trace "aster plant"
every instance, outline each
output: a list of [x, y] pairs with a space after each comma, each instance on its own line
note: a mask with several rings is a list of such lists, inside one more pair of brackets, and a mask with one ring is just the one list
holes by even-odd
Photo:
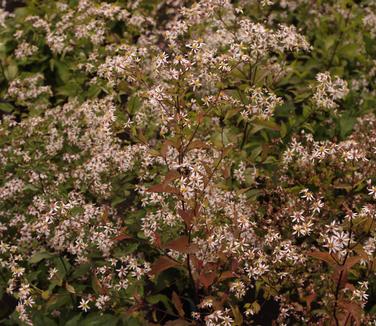
[[375, 55], [375, 8], [372, 1], [271, 1], [187, 0], [123, 1], [69, 0], [63, 1], [29, 1], [12, 13], [1, 12], [0, 40], [0, 113], [0, 272], [1, 324], [8, 325], [339, 325], [371, 325], [375, 324], [376, 178]]

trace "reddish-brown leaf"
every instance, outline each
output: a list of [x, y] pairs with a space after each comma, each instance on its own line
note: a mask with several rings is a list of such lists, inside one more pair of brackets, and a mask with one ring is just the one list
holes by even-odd
[[234, 146], [230, 145], [228, 146], [224, 148], [223, 148], [222, 152], [222, 156], [224, 157], [228, 155], [228, 154], [232, 152], [233, 148], [233, 147]]
[[222, 281], [226, 279], [235, 277], [234, 273], [231, 271], [224, 271], [226, 272], [222, 272], [222, 274], [220, 276], [219, 280]]
[[191, 324], [183, 319], [176, 319], [178, 320], [168, 321], [163, 325], [168, 326], [187, 326], [191, 325]]
[[107, 294], [107, 292], [106, 288], [102, 286], [102, 285], [95, 274], [93, 274], [92, 277], [92, 286], [95, 292], [101, 294]]
[[314, 292], [309, 295], [304, 297], [303, 298], [307, 305], [309, 311], [311, 309], [311, 305], [314, 300], [315, 300], [317, 296], [318, 295]]
[[200, 203], [196, 203], [196, 205], [193, 211], [194, 211], [194, 215], [195, 217], [199, 217], [200, 213], [201, 206]]
[[126, 310], [126, 314], [130, 315], [135, 312], [139, 311], [141, 307], [140, 304], [136, 304], [130, 307], [130, 308]]
[[196, 121], [199, 123], [202, 123], [203, 120], [205, 115], [204, 112], [199, 112], [196, 117]]
[[199, 260], [195, 255], [192, 255], [191, 258], [192, 263], [196, 270], [198, 270], [198, 271], [202, 269], [203, 265], [203, 261]]
[[216, 273], [215, 272], [211, 272], [209, 273], [200, 273], [199, 278], [200, 283], [206, 288], [209, 288], [210, 285], [212, 285], [216, 277]]
[[187, 252], [189, 245], [189, 240], [187, 236], [182, 236], [178, 238], [169, 242], [163, 246], [163, 247], [167, 249], [172, 249], [181, 252]]
[[227, 294], [223, 292], [219, 292], [218, 294], [221, 299], [222, 300], [213, 300], [213, 308], [216, 310], [221, 310], [223, 309], [223, 305], [227, 302], [228, 302], [228, 296]]
[[168, 150], [168, 149], [170, 146], [175, 147], [175, 144], [170, 140], [166, 140], [163, 144], [161, 148], [160, 153], [162, 157], [166, 157]]
[[218, 252], [218, 257], [222, 263], [224, 263], [228, 262], [229, 259], [227, 255], [223, 252]]
[[169, 170], [165, 177], [164, 182], [163, 180], [163, 184], [167, 184], [172, 181], [180, 177], [180, 173], [178, 171], [174, 170]]
[[208, 164], [204, 163], [203, 164], [203, 165], [208, 176], [211, 175], [212, 172]]
[[108, 207], [105, 207], [105, 208], [101, 217], [103, 223], [106, 224], [110, 222], [109, 217], [109, 211]]
[[229, 165], [226, 165], [222, 170], [224, 178], [226, 179], [230, 177], [231, 173], [231, 169]]
[[127, 239], [132, 239], [132, 237], [131, 236], [126, 234], [127, 228], [128, 227], [125, 227], [121, 229], [120, 233], [116, 237], [111, 240], [116, 241], [121, 241]]
[[[350, 257], [346, 259], [346, 261], [344, 265], [340, 265], [336, 267], [332, 277], [333, 277], [333, 280], [337, 283], [339, 283], [340, 287], [341, 288], [345, 287], [347, 282], [347, 277], [349, 269], [359, 262], [362, 258], [359, 256], [353, 256], [355, 257]], [[341, 279], [338, 278], [342, 277], [341, 278]]]
[[356, 325], [360, 326], [361, 325], [361, 321], [362, 309], [360, 305], [354, 302], [344, 301], [339, 301], [338, 304], [341, 307], [347, 312], [350, 313], [354, 320], [356, 324]]
[[206, 148], [210, 147], [206, 143], [199, 140], [195, 140], [191, 142], [188, 147], [188, 150], [195, 149], [199, 149]]
[[161, 239], [160, 235], [156, 232], [154, 234], [154, 243], [159, 249], [161, 246]]
[[193, 224], [192, 223], [194, 216], [194, 212], [191, 210], [186, 210], [178, 209], [178, 214], [181, 216], [185, 223], [187, 227], [189, 227]]
[[345, 288], [347, 288], [351, 290], [352, 292], [356, 290], [355, 286], [354, 285], [350, 283], [346, 283], [345, 286]]
[[330, 265], [333, 266], [337, 265], [336, 261], [333, 258], [328, 252], [314, 251], [307, 254], [310, 256], [319, 259], [326, 262]]
[[175, 291], [173, 291], [172, 296], [172, 302], [174, 305], [180, 317], [183, 318], [185, 314], [183, 307], [183, 305], [181, 301], [179, 296], [177, 295]]
[[342, 269], [344, 270], [334, 270], [333, 275], [332, 273], [332, 278], [334, 282], [335, 283], [339, 284], [339, 288], [341, 289], [346, 285], [347, 281], [347, 269]]
[[170, 268], [175, 267], [179, 265], [178, 262], [175, 261], [165, 256], [161, 256], [161, 257], [157, 259], [157, 261], [152, 264], [151, 269], [151, 274], [156, 275]]
[[361, 256], [353, 256], [348, 258], [347, 257], [345, 264], [343, 266], [344, 269], [350, 269], [355, 265], [362, 259]]
[[188, 249], [188, 252], [186, 253], [193, 254], [194, 254], [198, 252], [199, 250], [199, 246], [197, 244], [191, 243]]
[[142, 304], [143, 304], [143, 300], [140, 294], [136, 293], [133, 294], [133, 299], [137, 302], [135, 303]]
[[190, 244], [187, 236], [182, 236], [177, 239], [173, 240], [169, 242], [165, 245], [163, 247], [167, 249], [172, 249], [182, 253], [192, 253], [197, 252], [198, 248], [194, 244]]
[[158, 184], [156, 185], [155, 185], [146, 190], [148, 192], [165, 193], [179, 194], [179, 190], [177, 188], [169, 186], [170, 185], [162, 184]]
[[132, 237], [128, 235], [123, 233], [124, 234], [120, 234], [111, 240], [115, 241], [121, 241], [127, 239], [132, 239]]
[[231, 265], [231, 269], [234, 273], [237, 269], [238, 270], [239, 265], [239, 261], [236, 260], [232, 260]]

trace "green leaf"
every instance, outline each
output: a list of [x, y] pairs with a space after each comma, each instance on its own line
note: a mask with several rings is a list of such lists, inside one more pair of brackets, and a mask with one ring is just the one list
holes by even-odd
[[359, 45], [357, 44], [346, 44], [340, 48], [338, 52], [343, 56], [350, 60], [352, 60], [356, 58], [359, 54]]
[[275, 130], [273, 131], [278, 131], [280, 130], [280, 126], [276, 123], [270, 120], [255, 120], [254, 122], [253, 120], [253, 125], [262, 127], [268, 129]]
[[71, 268], [71, 266], [67, 259], [64, 257], [61, 257], [54, 259], [54, 263], [59, 272], [59, 274], [63, 277], [61, 278], [65, 278], [65, 277], [70, 270]]
[[53, 62], [54, 65], [57, 69], [58, 75], [63, 82], [66, 83], [70, 81], [72, 77], [72, 73], [69, 68], [65, 63], [55, 60]]
[[160, 302], [162, 303], [169, 312], [173, 312], [173, 309], [169, 299], [166, 295], [158, 294], [155, 295], [147, 296], [146, 301], [151, 304], [156, 304]]
[[8, 113], [12, 112], [15, 109], [14, 106], [8, 103], [0, 103], [0, 111], [2, 111]]
[[132, 96], [128, 101], [127, 105], [128, 111], [130, 114], [134, 114], [140, 107], [141, 106], [141, 102], [138, 96]]
[[356, 122], [356, 118], [352, 117], [342, 117], [339, 122], [340, 128], [340, 134], [341, 138], [345, 138], [348, 134], [349, 135], [353, 128]]
[[111, 206], [114, 207], [115, 207], [126, 200], [126, 198], [122, 197], [114, 197], [114, 198], [111, 203]]
[[370, 311], [370, 315], [376, 315], [376, 304], [374, 305], [373, 305]]
[[286, 124], [282, 122], [280, 130], [281, 137], [284, 138], [287, 134], [287, 128]]
[[104, 326], [102, 325], [111, 326], [116, 326], [119, 320], [119, 318], [115, 316], [107, 314], [101, 315], [100, 313], [94, 312], [96, 313], [90, 313], [84, 320], [80, 321], [80, 326]]
[[53, 294], [49, 299], [46, 305], [46, 306], [49, 310], [53, 310], [63, 306], [69, 306], [71, 303], [71, 297], [69, 293], [67, 292], [63, 293], [61, 293]]
[[82, 89], [80, 85], [76, 82], [72, 81], [74, 82], [69, 82], [57, 88], [57, 94], [60, 95], [71, 97], [76, 96], [82, 93]]
[[335, 35], [329, 35], [331, 36], [326, 36], [324, 40], [324, 47], [327, 51], [329, 49], [334, 45], [337, 38], [337, 36]]
[[96, 85], [91, 85], [88, 90], [87, 93], [87, 97], [90, 98], [94, 98], [98, 96], [102, 90], [102, 88], [100, 86]]
[[230, 119], [239, 113], [239, 109], [229, 109], [226, 113], [225, 118], [226, 120]]
[[84, 275], [89, 272], [91, 268], [91, 264], [89, 263], [85, 263], [87, 264], [82, 264], [75, 268], [75, 269], [72, 275], [73, 278], [78, 278]]
[[263, 149], [262, 146], [259, 146], [257, 147], [253, 150], [252, 151], [250, 157], [253, 160], [257, 158], [262, 152]]
[[123, 250], [122, 248], [122, 253], [125, 254], [129, 254], [133, 252], [135, 252], [139, 245], [137, 242], [127, 245]]
[[12, 80], [15, 79], [18, 73], [18, 68], [16, 64], [10, 64], [5, 71], [5, 76], [8, 80]]
[[82, 314], [83, 313], [81, 313], [77, 315], [72, 318], [65, 323], [65, 326], [79, 326], [79, 323], [77, 323], [81, 320]]
[[46, 251], [42, 251], [35, 254], [29, 259], [29, 263], [34, 264], [38, 263], [39, 262], [44, 259], [48, 259], [53, 257], [56, 255], [54, 254]]
[[134, 326], [145, 326], [146, 324], [146, 323], [134, 317], [128, 316], [122, 316], [122, 323], [117, 324], [119, 325]]
[[33, 325], [38, 326], [57, 326], [57, 323], [52, 319], [51, 319], [44, 315], [40, 313], [41, 314], [34, 314], [33, 319]]
[[157, 294], [155, 295], [151, 295], [146, 298], [146, 301], [151, 304], [157, 304], [158, 302], [162, 302], [166, 300], [168, 300], [167, 296], [161, 294]]
[[308, 118], [311, 114], [313, 111], [313, 110], [310, 106], [304, 105], [303, 108], [303, 113], [302, 111], [303, 118]]

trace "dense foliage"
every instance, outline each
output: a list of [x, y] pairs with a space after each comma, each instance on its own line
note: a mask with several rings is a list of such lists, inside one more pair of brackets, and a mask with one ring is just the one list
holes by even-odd
[[31, 0], [11, 14], [0, 11], [0, 300], [0, 323], [4, 325], [208, 325], [374, 325], [376, 321], [376, 92], [376, 5], [374, 1], [336, 0], [144, 0], [120, 1], [74, 0], [48, 1]]

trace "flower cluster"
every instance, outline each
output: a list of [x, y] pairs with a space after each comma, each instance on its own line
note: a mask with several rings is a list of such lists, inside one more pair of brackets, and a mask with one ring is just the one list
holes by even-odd
[[334, 109], [338, 107], [336, 101], [344, 98], [348, 94], [349, 90], [347, 86], [347, 82], [337, 77], [333, 79], [328, 72], [324, 72], [326, 73], [321, 73], [317, 74], [316, 79], [318, 83], [316, 87], [315, 92], [313, 96], [313, 100], [318, 107], [328, 109]]
[[21, 79], [16, 79], [10, 82], [8, 90], [8, 97], [12, 99], [21, 104], [26, 104], [33, 100], [38, 98], [42, 96], [52, 96], [52, 92], [50, 86], [42, 86], [44, 81], [43, 75], [39, 74], [35, 74], [35, 75]]
[[[5, 99], [0, 105], [0, 293], [15, 300], [4, 318], [15, 324], [96, 324], [132, 325], [159, 324], [223, 326], [260, 324], [264, 317], [267, 324], [290, 325], [372, 325], [376, 320], [372, 311], [376, 249], [376, 119], [374, 109], [375, 64], [372, 43], [358, 36], [366, 30], [373, 34], [371, 6], [352, 3], [350, 7], [332, 0], [324, 4], [307, 1], [180, 0], [134, 1], [61, 0], [28, 5], [13, 15], [0, 14], [0, 24], [5, 26], [1, 52], [0, 90]], [[338, 39], [333, 38], [331, 26], [340, 26]], [[356, 30], [349, 40], [343, 38], [349, 28]], [[353, 44], [361, 44], [359, 53], [352, 53]]]

